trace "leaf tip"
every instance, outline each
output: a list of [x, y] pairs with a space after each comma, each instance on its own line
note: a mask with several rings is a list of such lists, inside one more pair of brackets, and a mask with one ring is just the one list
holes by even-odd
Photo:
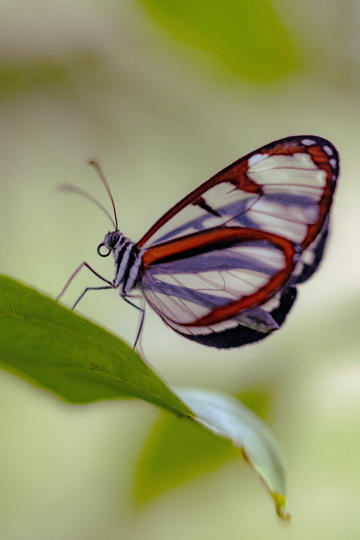
[[286, 498], [284, 494], [276, 492], [271, 490], [269, 484], [266, 480], [262, 474], [255, 465], [251, 459], [244, 446], [241, 449], [243, 457], [248, 464], [257, 471], [265, 485], [269, 491], [275, 505], [275, 509], [278, 517], [284, 521], [291, 521], [291, 514], [287, 512], [286, 507]]
[[286, 498], [284, 494], [277, 493], [275, 492], [271, 492], [271, 495], [273, 499], [278, 517], [284, 521], [290, 521], [291, 519], [291, 515], [287, 512], [286, 507]]

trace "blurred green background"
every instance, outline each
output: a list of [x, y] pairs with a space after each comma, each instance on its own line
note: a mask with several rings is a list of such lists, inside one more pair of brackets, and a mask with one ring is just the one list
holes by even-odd
[[[96, 247], [110, 227], [104, 215], [81, 198], [56, 192], [58, 183], [73, 182], [108, 203], [102, 186], [86, 162], [92, 156], [100, 159], [115, 196], [122, 231], [135, 241], [174, 202], [234, 159], [274, 139], [295, 134], [316, 134], [330, 139], [340, 151], [342, 170], [333, 211], [332, 233], [325, 261], [317, 275], [304, 287], [284, 329], [261, 344], [223, 353], [183, 340], [148, 310], [143, 338], [147, 358], [169, 383], [214, 387], [238, 395], [265, 419], [280, 441], [286, 457], [292, 525], [284, 525], [275, 518], [272, 504], [248, 466], [227, 449], [219, 449], [163, 419], [148, 438], [159, 412], [141, 402], [111, 402], [79, 407], [67, 405], [2, 371], [0, 375], [0, 539], [5, 540], [56, 539], [81, 540], [147, 540], [267, 538], [359, 539], [360, 533], [360, 422], [359, 308], [360, 291], [359, 254], [360, 32], [360, 6], [357, 0], [262, 0], [244, 1], [80, 0], [76, 3], [2, 0], [0, 23], [0, 118], [2, 271], [56, 296], [73, 269], [84, 259], [112, 277], [111, 261], [98, 259]], [[110, 291], [86, 296], [79, 311], [132, 343], [137, 329], [137, 313]], [[64, 301], [70, 305], [85, 286], [97, 282], [84, 271], [68, 290]]]

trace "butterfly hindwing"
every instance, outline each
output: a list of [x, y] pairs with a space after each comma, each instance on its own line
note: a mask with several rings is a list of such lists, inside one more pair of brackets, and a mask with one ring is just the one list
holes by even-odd
[[266, 337], [273, 331], [281, 327], [285, 320], [287, 315], [295, 301], [298, 290], [294, 287], [290, 287], [286, 291], [282, 291], [280, 296], [278, 305], [269, 312], [272, 318], [277, 324], [274, 328], [269, 328], [266, 332], [257, 330], [235, 320], [233, 327], [221, 331], [191, 335], [182, 333], [181, 335], [191, 340], [208, 346], [225, 349], [237, 347], [262, 340]]

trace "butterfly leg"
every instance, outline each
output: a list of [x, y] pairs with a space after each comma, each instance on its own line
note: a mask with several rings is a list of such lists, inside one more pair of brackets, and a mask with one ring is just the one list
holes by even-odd
[[[130, 300], [129, 299], [129, 296], [123, 296], [122, 298], [130, 305], [134, 307], [141, 312], [139, 324], [137, 334], [133, 347], [134, 351], [136, 347], [140, 338], [143, 326], [145, 314], [145, 308], [143, 307], [138, 306]], [[143, 297], [139, 295], [132, 295], [130, 298], [140, 298], [143, 302]]]
[[93, 287], [89, 287], [85, 288], [81, 295], [79, 297], [74, 304], [71, 309], [73, 311], [80, 301], [88, 291], [93, 290], [100, 290], [111, 289], [115, 288], [111, 285], [107, 285], [105, 286]]
[[[73, 280], [83, 267], [85, 267], [89, 269], [92, 273], [100, 279], [107, 283], [108, 285], [112, 287], [112, 282], [108, 280], [102, 276], [97, 272], [86, 262], [82, 262], [75, 270], [71, 275], [70, 277], [61, 291], [56, 298], [56, 301], [60, 300], [60, 299], [66, 291], [69, 286]], [[76, 303], [80, 300], [78, 298], [78, 300]]]

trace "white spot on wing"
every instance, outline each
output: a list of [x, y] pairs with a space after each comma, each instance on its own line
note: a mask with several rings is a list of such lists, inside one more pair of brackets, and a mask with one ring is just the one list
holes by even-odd
[[256, 154], [249, 158], [248, 161], [249, 168], [250, 168], [256, 163], [268, 157], [268, 154], [263, 154], [259, 153], [261, 154]]
[[303, 145], [308, 146], [315, 144], [316, 144], [316, 141], [315, 141], [311, 139], [304, 139], [301, 141]]
[[329, 160], [329, 162], [331, 166], [331, 167], [335, 168], [337, 163], [337, 162], [335, 158], [333, 158]]
[[266, 303], [262, 304], [261, 308], [269, 312], [270, 312], [279, 307], [280, 303], [281, 293], [278, 293], [268, 301]]
[[313, 263], [315, 258], [315, 254], [314, 250], [308, 249], [303, 254], [301, 260], [302, 258], [302, 262], [308, 265], [314, 264]]
[[333, 155], [333, 151], [328, 145], [324, 145], [326, 146], [323, 146], [323, 148], [328, 155], [331, 156]]

